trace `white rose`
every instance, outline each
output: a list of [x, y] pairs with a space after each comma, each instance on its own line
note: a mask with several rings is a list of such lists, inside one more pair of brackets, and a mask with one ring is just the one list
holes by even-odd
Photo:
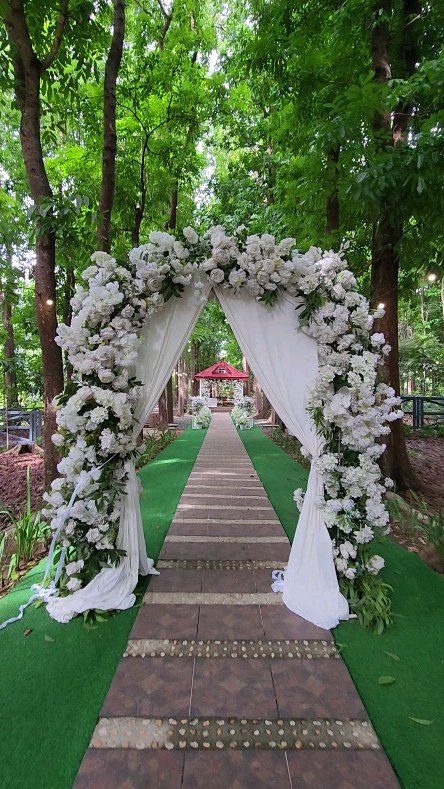
[[103, 383], [109, 383], [114, 380], [115, 376], [113, 372], [111, 370], [105, 369], [101, 369], [98, 373], [99, 380]]
[[67, 575], [74, 575], [80, 571], [83, 568], [84, 564], [84, 560], [79, 560], [77, 561], [66, 564], [65, 569]]
[[374, 347], [377, 347], [385, 344], [385, 338], [383, 333], [374, 333], [371, 337], [371, 342]]
[[248, 278], [246, 285], [246, 289], [249, 294], [250, 295], [255, 297], [258, 296], [261, 292], [261, 288], [256, 279], [254, 279], [250, 278], [249, 280]]
[[224, 271], [218, 268], [215, 268], [211, 271], [210, 276], [210, 280], [215, 283], [219, 284], [219, 283], [223, 282], [224, 278]]
[[66, 587], [70, 592], [74, 592], [81, 588], [81, 584], [82, 585], [80, 580], [76, 578], [71, 578], [66, 585]]
[[190, 227], [187, 227], [183, 229], [183, 234], [187, 241], [191, 244], [195, 244], [197, 243], [199, 238], [198, 235], [194, 229]]
[[257, 273], [257, 282], [261, 285], [263, 286], [269, 283], [269, 275], [266, 271], [262, 270]]

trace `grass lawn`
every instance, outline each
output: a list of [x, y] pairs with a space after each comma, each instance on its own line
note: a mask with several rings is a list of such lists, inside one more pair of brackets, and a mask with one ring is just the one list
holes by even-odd
[[[0, 721], [0, 785], [2, 789], [69, 789], [72, 785], [84, 752], [87, 747], [99, 713], [137, 612], [137, 607], [114, 616], [104, 623], [87, 629], [80, 616], [65, 626], [50, 619], [43, 608], [29, 607], [22, 620], [0, 631], [0, 698], [3, 706]], [[156, 559], [206, 432], [187, 430], [139, 472], [145, 492], [140, 500], [149, 556]], [[31, 584], [41, 580], [43, 573], [41, 564], [28, 574], [21, 584], [0, 601], [0, 623], [18, 613], [18, 606], [28, 599]], [[147, 583], [145, 579], [139, 586], [139, 601]]]
[[[387, 539], [377, 550], [387, 560], [383, 578], [393, 587], [394, 625], [380, 636], [361, 628], [356, 621], [342, 623], [333, 632], [336, 642], [341, 645], [342, 654], [384, 748], [404, 789], [440, 789], [444, 784], [443, 752], [444, 742], [444, 580], [429, 568], [416, 556]], [[239, 434], [290, 539], [294, 536], [297, 511], [292, 499], [293, 490], [305, 483], [308, 473], [259, 430], [253, 429]], [[391, 685], [380, 685], [378, 679], [383, 676], [396, 679]]]

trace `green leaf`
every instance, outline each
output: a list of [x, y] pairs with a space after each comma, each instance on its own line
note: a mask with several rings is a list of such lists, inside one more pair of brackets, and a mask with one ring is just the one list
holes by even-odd
[[394, 653], [393, 653], [386, 651], [385, 650], [385, 654], [392, 658], [393, 660], [398, 661], [400, 660], [399, 656]]
[[392, 684], [396, 682], [396, 678], [395, 678], [391, 676], [380, 676], [378, 679], [378, 683], [381, 685], [388, 685]]
[[409, 716], [409, 719], [421, 725], [425, 725], [427, 726], [433, 724], [434, 722], [433, 720], [421, 719], [416, 718], [411, 716]]
[[52, 643], [56, 640], [50, 636], [46, 634], [44, 636], [44, 640], [48, 642], [52, 642]]

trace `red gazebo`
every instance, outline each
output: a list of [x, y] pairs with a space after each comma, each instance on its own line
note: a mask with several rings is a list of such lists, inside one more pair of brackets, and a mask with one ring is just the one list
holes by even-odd
[[220, 361], [198, 373], [194, 376], [198, 380], [226, 380], [230, 381], [241, 380], [248, 380], [249, 376], [245, 373], [237, 369], [233, 366], [224, 361]]
[[[200, 382], [200, 393], [202, 393], [202, 380], [208, 380], [215, 383], [220, 382], [226, 382], [243, 381], [248, 380], [249, 376], [228, 363], [224, 361], [219, 361], [194, 376]], [[210, 401], [209, 404], [211, 408], [217, 407], [218, 403], [217, 397], [210, 397]], [[213, 394], [217, 394], [217, 392], [213, 392]]]

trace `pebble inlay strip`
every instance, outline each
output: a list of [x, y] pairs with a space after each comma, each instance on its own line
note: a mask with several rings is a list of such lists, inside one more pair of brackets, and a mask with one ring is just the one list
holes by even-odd
[[223, 658], [243, 658], [258, 659], [262, 658], [281, 659], [317, 659], [340, 658], [334, 642], [321, 640], [271, 640], [267, 641], [231, 640], [182, 640], [160, 639], [132, 639], [128, 643], [123, 657], [164, 657]]
[[[233, 526], [243, 526], [246, 524], [250, 526], [279, 526], [282, 524], [277, 519], [273, 520], [256, 520], [248, 518], [243, 520], [235, 520], [231, 518], [174, 518], [173, 523], [214, 523], [220, 525], [221, 521], [226, 524], [229, 524]], [[221, 537], [220, 540], [225, 540], [225, 537]]]
[[205, 493], [201, 494], [184, 492], [186, 493], [182, 494], [188, 498], [202, 498], [209, 499], [207, 498], [216, 499], [231, 500], [236, 499], [245, 500], [245, 498], [252, 499], [256, 499], [264, 501], [268, 501], [267, 497], [263, 494], [264, 495], [250, 495], [246, 496], [242, 495], [218, 494], [207, 494]]
[[[190, 536], [184, 535], [168, 535], [165, 540], [165, 542], [185, 543], [284, 543], [288, 544], [288, 538], [284, 536], [254, 537], [234, 537], [230, 536], [226, 537], [210, 536], [205, 535], [199, 536], [194, 535]], [[179, 521], [175, 519], [174, 523], [178, 523]]]
[[234, 718], [196, 717], [147, 719], [143, 718], [121, 717], [100, 719], [93, 734], [90, 747], [97, 749], [112, 748], [201, 750], [256, 750], [260, 749], [275, 750], [379, 750], [379, 743], [370, 721], [351, 719], [342, 720], [320, 719], [313, 720], [305, 719], [254, 720]]
[[282, 594], [273, 592], [269, 593], [215, 593], [193, 592], [148, 592], [145, 593], [143, 602], [147, 604], [170, 604], [203, 605], [278, 605], [282, 603]]
[[[223, 510], [234, 510], [240, 513], [243, 511], [268, 511], [272, 514], [273, 510], [270, 505], [266, 506], [248, 506], [244, 507], [236, 505], [224, 505]], [[192, 509], [203, 510], [220, 509], [219, 504], [197, 504], [193, 502], [191, 503], [179, 503], [178, 510], [185, 510]]]
[[287, 562], [268, 560], [230, 560], [179, 559], [175, 560], [159, 560], [156, 564], [157, 569], [202, 569], [211, 570], [215, 569], [238, 570], [273, 569], [283, 569], [287, 566]]

